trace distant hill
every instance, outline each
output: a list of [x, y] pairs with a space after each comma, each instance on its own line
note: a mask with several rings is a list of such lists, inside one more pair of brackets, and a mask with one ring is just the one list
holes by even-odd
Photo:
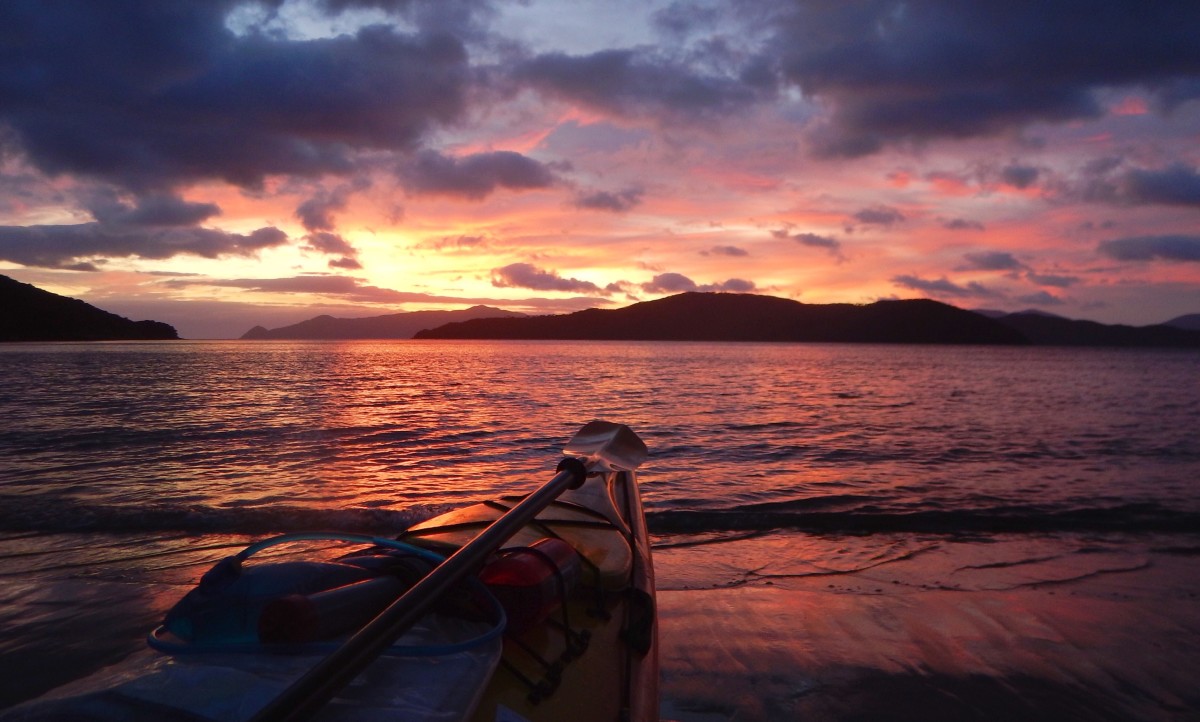
[[35, 341], [163, 340], [178, 339], [177, 331], [170, 325], [155, 321], [134, 321], [97, 308], [83, 301], [55, 294], [15, 280], [0, 274], [0, 342]]
[[534, 339], [747, 341], [1008, 344], [1027, 344], [1025, 337], [1013, 329], [981, 315], [929, 300], [881, 301], [867, 305], [839, 304], [816, 305], [763, 295], [695, 292], [681, 294], [612, 310], [590, 309], [565, 315], [478, 319], [454, 323], [418, 333], [416, 338], [445, 339]]
[[1036, 345], [1136, 347], [1167, 347], [1200, 348], [1200, 330], [1194, 330], [1166, 324], [1138, 327], [1122, 325], [1106, 325], [1091, 321], [1073, 320], [1037, 312], [1022, 312], [999, 317], [997, 321], [1018, 331]]
[[293, 325], [268, 330], [260, 325], [252, 328], [240, 338], [247, 340], [340, 340], [363, 339], [410, 339], [419, 331], [453, 322], [481, 318], [517, 318], [525, 315], [487, 306], [479, 305], [463, 310], [406, 312], [359, 318], [336, 318], [325, 314]]
[[1045, 316], [1055, 318], [1065, 318], [1055, 314], [1037, 309], [1031, 309], [1015, 312], [987, 309], [971, 309], [976, 313], [984, 315], [990, 318], [997, 319], [1016, 314], [1031, 314]]
[[1200, 331], [1200, 313], [1180, 316], [1167, 321], [1163, 325], [1191, 330]]

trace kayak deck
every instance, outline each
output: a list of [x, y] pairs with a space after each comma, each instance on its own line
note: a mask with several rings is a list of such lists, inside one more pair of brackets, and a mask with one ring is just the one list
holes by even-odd
[[[617, 527], [606, 512], [569, 500], [554, 503], [512, 538], [505, 548], [522, 548], [546, 538], [565, 540], [581, 556], [581, 581], [563, 604], [538, 625], [465, 648], [431, 654], [405, 651], [447, 645], [447, 639], [484, 637], [489, 624], [433, 612], [397, 642], [396, 653], [381, 656], [314, 717], [318, 720], [369, 720], [385, 718], [434, 721], [512, 722], [572, 719], [580, 721], [657, 720], [657, 665], [654, 624], [653, 576], [633, 474], [612, 471], [587, 482], [612, 488], [634, 523]], [[4, 722], [80, 719], [103, 720], [177, 719], [240, 722], [248, 720], [322, 658], [320, 649], [244, 642], [225, 620], [207, 620], [232, 641], [209, 645], [182, 641], [163, 627], [150, 636], [158, 650], [148, 650], [116, 666], [0, 715]], [[401, 536], [400, 542], [450, 554], [520, 499], [515, 497], [466, 507], [423, 522]], [[266, 570], [297, 575], [288, 562], [263, 565]], [[327, 574], [328, 561], [305, 565], [306, 572]], [[370, 548], [340, 559], [378, 557], [379, 549]]]
[[[481, 722], [497, 720], [657, 720], [657, 659], [653, 575], [640, 497], [633, 472], [614, 471], [593, 475], [580, 490], [565, 493], [511, 539], [508, 547], [523, 547], [547, 537], [565, 540], [583, 557], [583, 582], [563, 607], [543, 623], [519, 635], [506, 634], [500, 664], [472, 719]], [[433, 549], [451, 550], [468, 541], [522, 497], [507, 497], [453, 511], [411, 527], [400, 539]]]

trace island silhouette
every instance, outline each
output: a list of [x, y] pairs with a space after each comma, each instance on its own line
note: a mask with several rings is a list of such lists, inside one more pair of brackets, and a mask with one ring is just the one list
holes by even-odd
[[97, 308], [83, 301], [55, 294], [0, 274], [0, 342], [33, 341], [171, 340], [179, 338], [175, 328], [168, 324], [152, 320], [134, 321]]
[[1200, 331], [1164, 325], [1133, 327], [1072, 320], [1037, 312], [991, 315], [962, 309], [932, 300], [883, 300], [868, 304], [807, 304], [783, 298], [751, 294], [689, 292], [611, 310], [591, 309], [563, 315], [468, 320], [420, 332], [415, 337], [430, 339], [625, 340], [812, 342], [948, 344], [1072, 345], [1139, 347], [1200, 347]]
[[[688, 292], [614, 309], [589, 309], [566, 314], [534, 316], [481, 305], [454, 311], [416, 311], [355, 318], [337, 318], [325, 315], [274, 330], [256, 326], [241, 337], [250, 340], [456, 339], [529, 340], [589, 340], [974, 344], [1200, 348], [1199, 314], [1184, 315], [1164, 324], [1137, 327], [1068, 319], [1039, 311], [1016, 312], [970, 311], [932, 300], [883, 300], [867, 304], [808, 304], [784, 298], [756, 294]], [[0, 274], [0, 341], [170, 340], [179, 338], [172, 325], [156, 321], [132, 321], [78, 300], [54, 294]]]
[[482, 305], [477, 305], [464, 310], [403, 312], [370, 317], [344, 318], [322, 315], [288, 326], [272, 329], [256, 326], [245, 333], [240, 339], [247, 340], [327, 340], [368, 339], [410, 339], [419, 331], [453, 322], [481, 318], [504, 317], [522, 317], [526, 315]]

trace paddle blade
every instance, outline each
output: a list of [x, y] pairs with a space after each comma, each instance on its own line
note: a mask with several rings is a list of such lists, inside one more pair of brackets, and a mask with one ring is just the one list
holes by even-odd
[[573, 456], [583, 457], [588, 466], [609, 470], [633, 471], [644, 461], [648, 454], [647, 448], [642, 440], [628, 426], [598, 420], [594, 420], [583, 426], [567, 444], [564, 453]]

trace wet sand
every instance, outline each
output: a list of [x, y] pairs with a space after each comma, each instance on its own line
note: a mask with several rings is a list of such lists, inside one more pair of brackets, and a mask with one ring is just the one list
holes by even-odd
[[[923, 720], [1019, 720], [1023, 722], [1046, 720], [1200, 720], [1200, 549], [1103, 539], [970, 541], [910, 540], [898, 545], [779, 537], [662, 550], [655, 558], [661, 580], [694, 574], [686, 585], [659, 591], [663, 719], [690, 722], [718, 720]], [[769, 560], [756, 569], [740, 564], [748, 559]], [[816, 552], [825, 563], [801, 561]], [[708, 588], [697, 584], [707, 574]]]

